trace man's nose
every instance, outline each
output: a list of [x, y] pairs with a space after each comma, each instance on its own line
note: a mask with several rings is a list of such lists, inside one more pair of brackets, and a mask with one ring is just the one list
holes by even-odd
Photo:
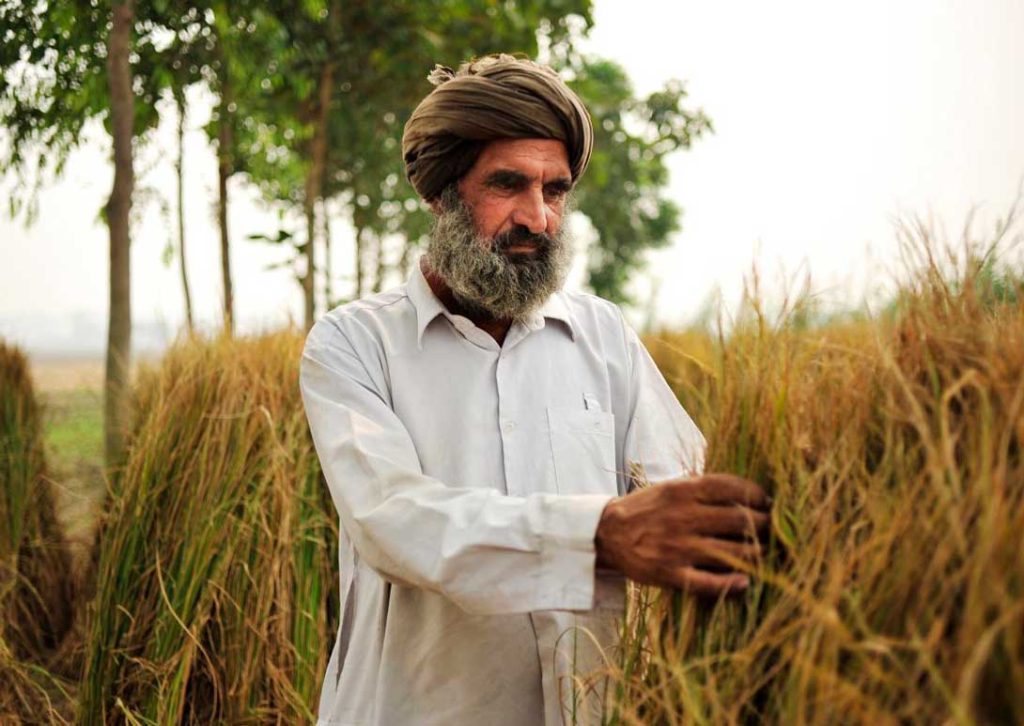
[[528, 189], [518, 195], [512, 217], [512, 222], [525, 227], [533, 234], [539, 234], [546, 231], [547, 225], [547, 211], [544, 202], [542, 189]]

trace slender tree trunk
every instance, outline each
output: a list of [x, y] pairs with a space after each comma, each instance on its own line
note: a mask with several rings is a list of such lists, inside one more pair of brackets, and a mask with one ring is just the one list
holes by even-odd
[[187, 274], [184, 203], [184, 143], [187, 103], [183, 95], [178, 101], [178, 124], [177, 133], [178, 153], [175, 166], [177, 178], [177, 219], [178, 227], [180, 271], [184, 295], [187, 329], [190, 335], [194, 332], [194, 326], [192, 302], [190, 288]]
[[412, 240], [405, 238], [402, 245], [402, 251], [397, 266], [404, 280], [408, 278], [414, 262], [413, 258], [413, 254], [416, 250], [416, 246]]
[[[315, 228], [316, 224], [315, 215], [315, 201], [311, 202], [306, 200], [304, 204], [307, 232], [307, 239], [302, 251], [306, 260], [305, 271], [302, 278], [302, 283], [304, 303], [304, 327], [307, 331], [312, 327], [316, 314], [314, 281], [315, 277]], [[310, 187], [308, 178], [306, 188], [308, 194]]]
[[321, 217], [322, 237], [324, 241], [324, 251], [325, 255], [324, 266], [324, 274], [325, 280], [324, 287], [326, 303], [326, 308], [331, 308], [334, 304], [332, 259], [332, 240], [330, 226], [330, 220], [328, 210], [328, 204], [326, 199], [321, 199]]
[[129, 417], [129, 391], [131, 356], [130, 241], [130, 213], [134, 183], [132, 146], [134, 121], [134, 101], [129, 57], [134, 17], [134, 0], [123, 0], [112, 5], [112, 21], [107, 50], [108, 81], [111, 98], [111, 120], [114, 166], [114, 181], [106, 207], [106, 213], [110, 236], [110, 275], [109, 320], [105, 378], [104, 423], [105, 456], [108, 467], [116, 466], [123, 457]]
[[356, 222], [355, 227], [355, 239], [354, 254], [355, 272], [354, 276], [355, 286], [353, 299], [358, 299], [362, 297], [364, 280], [363, 275], [363, 267], [362, 263], [364, 238], [364, 228]]
[[218, 219], [220, 235], [221, 269], [222, 274], [224, 330], [229, 336], [234, 334], [234, 317], [233, 290], [229, 251], [228, 208], [228, 181], [232, 173], [233, 130], [230, 117], [230, 108], [232, 96], [230, 81], [227, 76], [226, 60], [221, 56], [221, 96], [218, 117]]
[[376, 235], [376, 261], [374, 275], [373, 292], [381, 292], [384, 277], [386, 273], [386, 265], [384, 245], [384, 236]]
[[327, 122], [333, 86], [333, 62], [324, 65], [320, 75], [318, 90], [318, 102], [315, 119], [314, 133], [310, 148], [310, 168], [307, 176], [304, 193], [304, 209], [306, 218], [307, 238], [305, 247], [306, 271], [303, 278], [304, 306], [304, 325], [307, 330], [312, 327], [316, 316], [315, 293], [315, 276], [316, 268], [315, 259], [316, 202], [321, 198], [323, 177], [326, 166], [327, 146]]

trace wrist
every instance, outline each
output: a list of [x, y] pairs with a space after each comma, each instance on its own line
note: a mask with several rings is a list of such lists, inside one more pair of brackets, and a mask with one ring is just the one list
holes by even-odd
[[609, 501], [603, 509], [595, 534], [594, 541], [597, 568], [618, 570], [616, 563], [614, 539], [614, 532], [621, 518], [621, 497], [616, 497]]

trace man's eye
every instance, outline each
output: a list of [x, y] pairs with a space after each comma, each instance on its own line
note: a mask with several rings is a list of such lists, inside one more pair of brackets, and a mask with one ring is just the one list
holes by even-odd
[[520, 190], [521, 184], [513, 180], [495, 180], [487, 184], [488, 188], [496, 192], [504, 194], [510, 193], [514, 193]]
[[563, 199], [567, 194], [569, 190], [559, 187], [557, 188], [547, 188], [544, 192], [547, 199], [555, 201]]

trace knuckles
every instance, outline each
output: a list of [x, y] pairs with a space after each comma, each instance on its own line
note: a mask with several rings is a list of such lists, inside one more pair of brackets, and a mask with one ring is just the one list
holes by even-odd
[[615, 562], [625, 574], [642, 584], [678, 587], [700, 595], [720, 595], [739, 591], [747, 586], [736, 584], [742, 580], [736, 569], [746, 571], [763, 556], [759, 542], [770, 528], [770, 501], [761, 487], [746, 479], [723, 474], [709, 474], [692, 478], [666, 480], [615, 500], [607, 507], [615, 534], [609, 544], [616, 544]]

